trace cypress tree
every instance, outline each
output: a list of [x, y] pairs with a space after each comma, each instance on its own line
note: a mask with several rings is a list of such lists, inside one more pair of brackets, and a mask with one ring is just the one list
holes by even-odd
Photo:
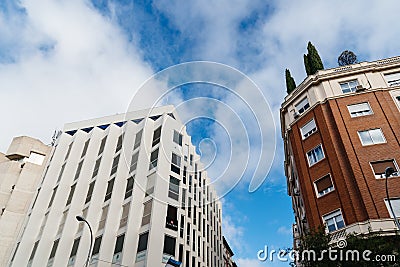
[[321, 59], [318, 53], [318, 52], [314, 46], [311, 42], [308, 42], [307, 49], [308, 53], [307, 54], [303, 56], [304, 60], [304, 63], [307, 75], [311, 75], [316, 73], [319, 69], [320, 70], [324, 69], [324, 67]]
[[308, 54], [309, 64], [311, 68], [312, 74], [314, 74], [319, 70], [323, 70], [324, 68], [322, 61], [318, 53], [318, 52], [314, 46], [311, 42], [310, 42], [309, 41], [307, 46]]
[[311, 75], [312, 73], [311, 67], [310, 66], [308, 54], [306, 55], [305, 53], [303, 56], [305, 69], [307, 74], [307, 75]]
[[288, 70], [290, 69], [286, 69], [285, 72], [286, 83], [287, 93], [290, 94], [296, 87], [295, 81], [291, 75], [290, 71]]

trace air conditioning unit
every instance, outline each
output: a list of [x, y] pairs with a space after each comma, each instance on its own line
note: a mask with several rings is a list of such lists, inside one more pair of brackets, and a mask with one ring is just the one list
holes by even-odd
[[366, 88], [362, 85], [357, 85], [356, 88], [356, 92], [358, 92], [366, 90]]

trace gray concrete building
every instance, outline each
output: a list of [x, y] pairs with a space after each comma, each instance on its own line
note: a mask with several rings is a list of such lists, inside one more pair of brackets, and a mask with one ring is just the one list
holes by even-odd
[[28, 213], [29, 207], [34, 198], [46, 161], [46, 156], [51, 151], [51, 147], [44, 144], [40, 140], [25, 136], [21, 136], [13, 139], [6, 154], [0, 153], [0, 246], [0, 266], [6, 266], [7, 260], [14, 247]]

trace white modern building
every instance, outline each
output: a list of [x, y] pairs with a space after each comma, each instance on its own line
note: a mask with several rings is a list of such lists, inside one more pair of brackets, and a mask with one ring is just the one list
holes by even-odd
[[32, 266], [36, 267], [51, 266], [84, 266], [90, 249], [90, 239], [89, 226], [76, 220], [77, 215], [83, 216], [89, 223], [93, 231], [93, 246], [90, 252], [90, 266], [113, 266], [158, 267], [165, 266], [170, 257], [182, 262], [181, 267], [223, 267], [223, 245], [221, 229], [222, 211], [215, 191], [212, 187], [193, 145], [173, 106], [166, 106], [73, 123], [66, 124], [47, 165], [42, 182], [38, 188], [38, 194], [30, 210], [25, 228], [18, 241], [8, 262], [9, 266]]
[[8, 257], [12, 252], [18, 237], [23, 227], [25, 218], [28, 212], [30, 204], [34, 199], [37, 186], [40, 182], [40, 179], [45, 165], [46, 157], [52, 148], [44, 144], [39, 140], [25, 136], [20, 136], [13, 139], [6, 153], [0, 153], [0, 246], [0, 266], [6, 266]]

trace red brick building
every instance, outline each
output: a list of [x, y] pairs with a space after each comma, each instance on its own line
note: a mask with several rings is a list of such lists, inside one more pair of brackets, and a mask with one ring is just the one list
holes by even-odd
[[287, 95], [281, 108], [281, 127], [285, 148], [285, 173], [287, 178], [288, 192], [292, 199], [296, 222], [293, 227], [295, 240], [310, 228], [326, 224], [326, 231], [332, 233], [333, 240], [339, 238], [350, 232], [363, 233], [383, 230], [385, 234], [392, 234], [397, 230], [389, 208], [385, 188], [385, 169], [392, 166], [396, 171], [388, 181], [390, 199], [396, 216], [400, 218], [400, 174], [399, 170], [400, 158], [400, 56], [373, 62], [364, 62], [343, 67], [319, 71], [314, 75], [308, 76], [291, 94]]

